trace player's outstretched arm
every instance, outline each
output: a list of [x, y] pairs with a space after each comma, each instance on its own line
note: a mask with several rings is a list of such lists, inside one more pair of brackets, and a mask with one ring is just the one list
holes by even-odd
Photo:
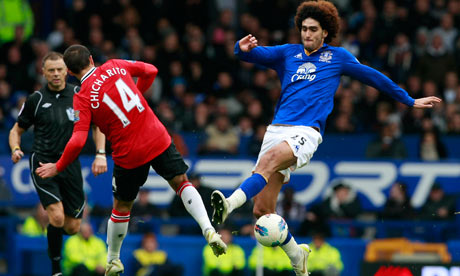
[[433, 96], [428, 96], [430, 97], [418, 98], [420, 99], [415, 99], [413, 107], [416, 108], [431, 108], [433, 107], [435, 103], [438, 103], [442, 101], [440, 98]]
[[98, 176], [100, 174], [107, 172], [107, 162], [105, 152], [105, 140], [105, 136], [96, 125], [92, 125], [92, 129], [93, 131], [92, 133], [94, 142], [97, 150], [103, 150], [104, 152], [105, 153], [96, 153], [95, 159], [94, 160], [92, 164], [92, 172], [94, 176]]
[[39, 177], [44, 178], [49, 178], [54, 176], [61, 172], [71, 163], [76, 159], [84, 146], [88, 135], [88, 131], [79, 131], [74, 129], [72, 136], [68, 142], [61, 157], [57, 163], [45, 163], [47, 164], [40, 163], [40, 167], [37, 168], [35, 172]]
[[144, 63], [144, 70], [142, 75], [140, 75], [136, 85], [140, 92], [143, 94], [149, 89], [155, 79], [158, 72], [158, 70], [154, 65], [146, 63]]
[[41, 166], [36, 169], [36, 174], [40, 176], [42, 179], [49, 178], [56, 176], [59, 172], [57, 169], [56, 163], [45, 163], [39, 162], [40, 165]]
[[249, 52], [254, 48], [258, 46], [258, 42], [256, 38], [252, 35], [250, 34], [246, 36], [239, 41], [239, 46], [242, 52]]

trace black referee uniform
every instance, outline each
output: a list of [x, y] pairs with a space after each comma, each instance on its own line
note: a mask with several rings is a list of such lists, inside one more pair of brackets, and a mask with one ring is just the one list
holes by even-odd
[[18, 121], [18, 126], [24, 129], [27, 129], [34, 124], [34, 135], [33, 152], [30, 157], [30, 169], [33, 182], [39, 196], [41, 202], [45, 208], [49, 205], [57, 202], [62, 201], [65, 215], [76, 218], [81, 218], [85, 204], [81, 168], [78, 158], [62, 172], [52, 178], [42, 179], [34, 173], [40, 162], [45, 163], [54, 163], [58, 161], [68, 141], [72, 135], [74, 122], [73, 98], [74, 94], [78, 92], [79, 87], [67, 83], [65, 87], [62, 91], [51, 91], [47, 86], [29, 96], [19, 114]]

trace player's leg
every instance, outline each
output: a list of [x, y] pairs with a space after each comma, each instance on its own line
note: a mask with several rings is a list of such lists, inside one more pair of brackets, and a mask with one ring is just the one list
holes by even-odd
[[291, 169], [294, 170], [307, 164], [322, 141], [321, 134], [313, 128], [302, 126], [275, 126], [271, 125], [267, 129], [261, 149], [256, 167], [252, 176], [246, 179], [234, 193], [227, 199], [218, 191], [214, 191], [211, 197], [211, 202], [214, 208], [213, 221], [217, 223], [222, 223], [231, 212], [242, 205], [248, 200], [257, 194], [264, 188], [267, 183], [267, 178], [272, 176], [273, 172]]
[[62, 275], [60, 263], [61, 259], [61, 253], [63, 241], [63, 228], [65, 221], [64, 209], [61, 201], [48, 205], [46, 208], [49, 220], [49, 224], [47, 228], [47, 236], [48, 250], [48, 254], [51, 260], [52, 266], [52, 276]]
[[130, 213], [132, 206], [140, 187], [144, 184], [148, 176], [150, 165], [146, 164], [133, 169], [125, 169], [115, 164], [113, 172], [113, 182], [112, 186], [114, 201], [112, 213], [107, 225], [107, 241], [108, 249], [106, 270], [105, 275], [111, 276], [114, 275], [118, 275], [124, 271], [124, 267], [120, 260], [120, 252], [123, 241], [128, 231], [128, 227], [130, 219]]
[[125, 201], [114, 198], [113, 208], [111, 216], [108, 222], [107, 234], [108, 254], [108, 264], [112, 261], [120, 258], [120, 252], [123, 241], [127, 234], [129, 224], [130, 216], [130, 212], [134, 201]]
[[213, 221], [218, 224], [223, 223], [228, 215], [235, 209], [240, 207], [247, 201], [259, 193], [267, 184], [267, 179], [271, 177], [275, 172], [286, 169], [295, 164], [297, 159], [294, 155], [288, 143], [284, 141], [282, 141], [272, 147], [260, 156], [253, 174], [242, 183], [233, 193], [229, 198], [225, 199], [222, 193], [218, 191], [214, 191], [211, 199], [214, 210], [213, 217]]
[[181, 198], [184, 205], [189, 214], [196, 220], [202, 230], [204, 236], [217, 256], [226, 252], [226, 245], [222, 241], [219, 234], [217, 234], [209, 219], [209, 218], [200, 195], [196, 189], [188, 179], [185, 173], [188, 169], [188, 168], [179, 152], [176, 150], [175, 146], [173, 143], [161, 154], [150, 163], [157, 173], [167, 180], [169, 184], [179, 197]]
[[[62, 228], [65, 220], [64, 209], [62, 202], [62, 198], [59, 187], [59, 183], [55, 182], [56, 178], [47, 179], [43, 179], [36, 175], [35, 171], [39, 166], [39, 159], [43, 161], [46, 159], [38, 158], [34, 152], [30, 157], [30, 164], [31, 177], [41, 202], [47, 213], [49, 220], [47, 231], [48, 255], [51, 260], [52, 268], [52, 275], [61, 275], [61, 268], [60, 264], [63, 232]], [[54, 160], [45, 160], [49, 162]]]
[[[49, 254], [53, 260], [60, 260], [61, 257], [63, 234], [73, 235], [79, 231], [81, 219], [85, 205], [85, 200], [83, 188], [83, 182], [81, 174], [81, 167], [79, 161], [77, 160], [72, 163], [62, 172], [50, 180], [55, 184], [59, 191], [61, 201], [55, 204], [51, 204], [47, 208], [52, 215], [50, 217], [50, 224], [47, 232], [49, 248]], [[53, 217], [56, 223], [54, 225], [51, 217]], [[55, 275], [60, 275], [57, 272]]]
[[[270, 213], [275, 213], [277, 199], [280, 191], [285, 180], [285, 175], [278, 172], [275, 172], [270, 178], [267, 184], [261, 192], [254, 197], [254, 205], [253, 212], [255, 217], [258, 218], [263, 215]], [[294, 269], [297, 275], [308, 275], [307, 266], [306, 267], [308, 255], [310, 251], [308, 245], [304, 244], [298, 245], [293, 236], [289, 232], [284, 242], [280, 246], [285, 252], [290, 259]]]
[[60, 191], [62, 198], [63, 212], [65, 216], [63, 228], [64, 234], [73, 235], [79, 232], [84, 209], [86, 205], [84, 192], [83, 189], [83, 181], [81, 173], [81, 167], [79, 162], [77, 159], [67, 167], [62, 173], [55, 177], [57, 182], [59, 183]]
[[76, 218], [66, 215], [65, 214], [65, 219], [63, 229], [66, 234], [71, 235], [77, 234], [79, 232], [81, 223], [81, 218]]
[[275, 213], [278, 196], [283, 184], [285, 177], [284, 175], [276, 171], [270, 178], [268, 183], [262, 190], [261, 192], [257, 194], [254, 198], [253, 214], [257, 219], [263, 215], [271, 213]]
[[174, 178], [168, 181], [171, 187], [175, 190], [177, 195], [181, 198], [184, 205], [189, 214], [195, 219], [199, 225], [205, 238], [212, 249], [215, 255], [218, 256], [225, 253], [227, 248], [226, 244], [222, 241], [220, 236], [215, 230], [210, 221], [201, 197], [201, 196], [196, 189], [190, 182], [185, 174], [183, 174], [174, 177]]

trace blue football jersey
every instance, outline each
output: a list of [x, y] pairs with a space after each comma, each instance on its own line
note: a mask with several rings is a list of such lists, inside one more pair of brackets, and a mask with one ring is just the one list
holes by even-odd
[[299, 44], [288, 44], [268, 47], [262, 46], [256, 47], [249, 52], [242, 52], [237, 41], [235, 48], [235, 53], [241, 60], [262, 65], [275, 70], [279, 76], [282, 88], [281, 94], [275, 109], [273, 124], [281, 124], [298, 125], [318, 127], [323, 135], [326, 120], [333, 108], [334, 95], [340, 83], [341, 75], [347, 75], [388, 94], [395, 99], [409, 106], [413, 106], [414, 100], [408, 93], [387, 77], [373, 68], [363, 65], [349, 52], [341, 47], [335, 47], [325, 44], [317, 51], [309, 55], [305, 53], [303, 45]]

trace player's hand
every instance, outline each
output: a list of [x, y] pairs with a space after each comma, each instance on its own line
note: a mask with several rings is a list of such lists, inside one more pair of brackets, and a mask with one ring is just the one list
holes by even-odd
[[21, 160], [24, 155], [24, 154], [20, 149], [16, 149], [18, 150], [15, 150], [12, 154], [11, 158], [13, 162], [13, 163], [17, 163], [20, 159]]
[[96, 157], [93, 162], [92, 165], [92, 173], [95, 175], [93, 176], [97, 176], [103, 173], [107, 172], [107, 159], [106, 161], [105, 156], [101, 155], [102, 156], [105, 158], [101, 158]]
[[35, 172], [38, 176], [44, 179], [46, 178], [50, 178], [55, 176], [59, 173], [56, 166], [56, 163], [45, 163], [39, 162], [40, 166], [40, 167], [37, 168]]
[[442, 101], [440, 98], [433, 96], [428, 96], [430, 97], [426, 97], [417, 99], [416, 98], [413, 107], [416, 108], [432, 108], [436, 102], [437, 103], [438, 103]]
[[250, 34], [243, 38], [239, 41], [239, 45], [240, 49], [244, 52], [248, 52], [252, 50], [254, 48], [258, 46], [258, 42], [256, 38]]

